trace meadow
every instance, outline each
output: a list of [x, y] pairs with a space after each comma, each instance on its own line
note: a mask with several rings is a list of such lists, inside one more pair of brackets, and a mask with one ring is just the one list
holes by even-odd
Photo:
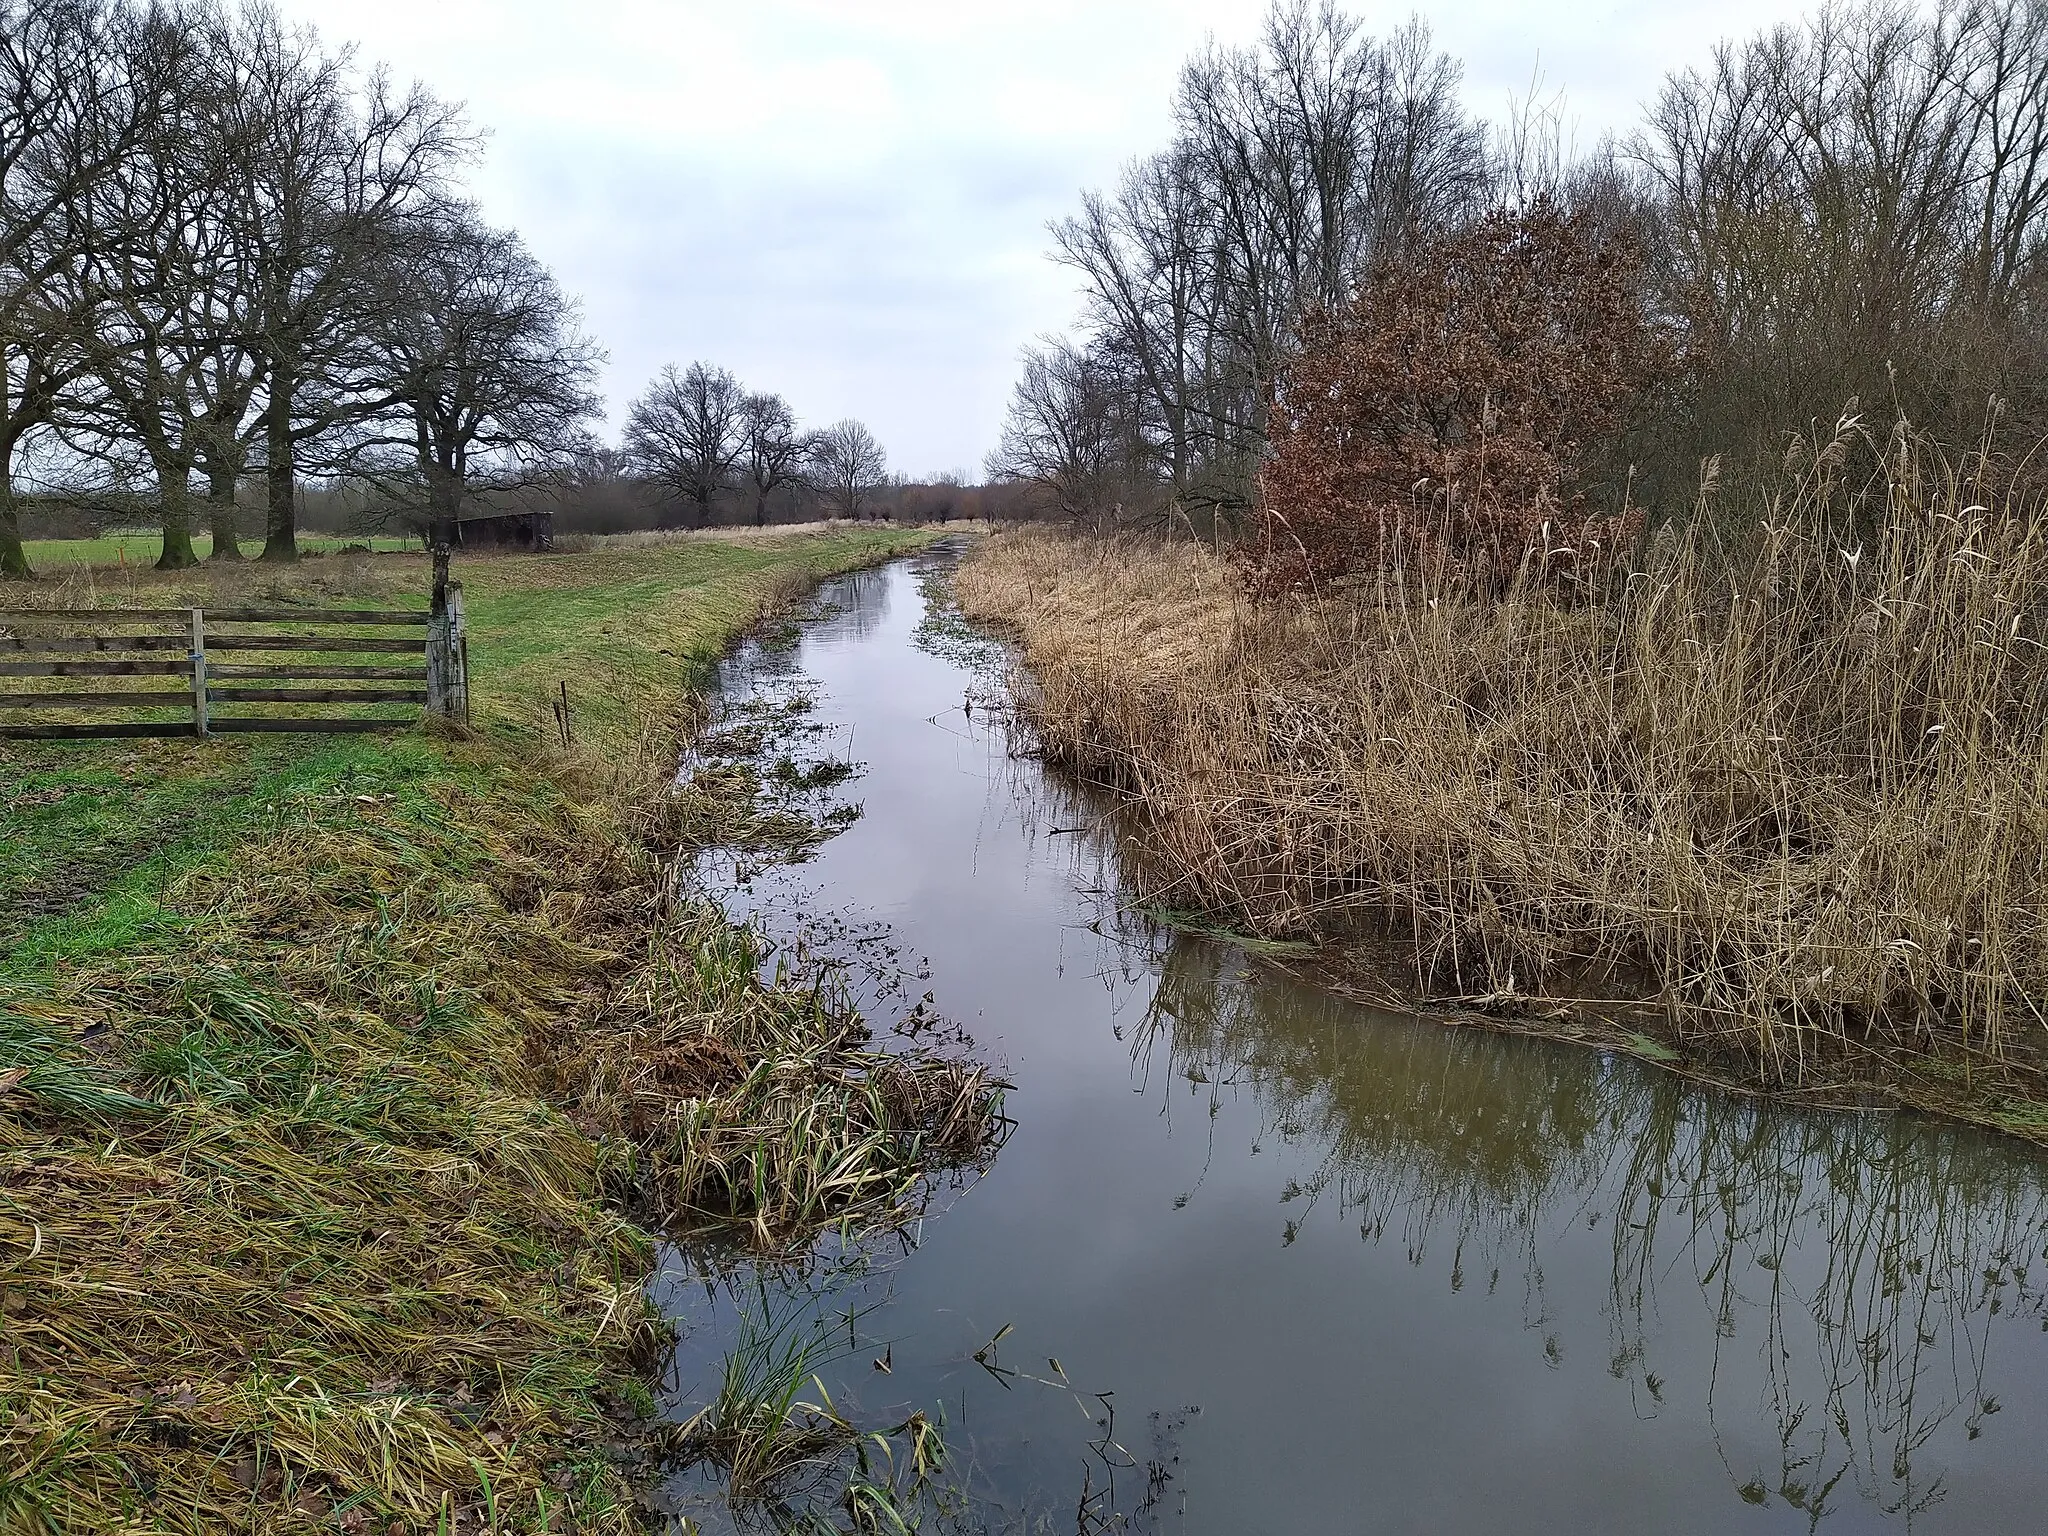
[[[109, 530], [94, 538], [24, 540], [24, 549], [33, 568], [49, 575], [101, 569], [149, 569], [160, 554], [161, 535], [154, 529]], [[304, 555], [325, 555], [352, 549], [368, 552], [393, 553], [419, 548], [417, 540], [394, 536], [336, 536], [301, 532], [298, 546]], [[204, 534], [193, 538], [194, 553], [203, 561], [211, 555], [212, 539]]]

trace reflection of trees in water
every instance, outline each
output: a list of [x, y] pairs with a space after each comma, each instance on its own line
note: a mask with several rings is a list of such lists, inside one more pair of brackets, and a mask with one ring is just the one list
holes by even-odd
[[819, 641], [863, 641], [877, 632], [889, 614], [893, 566], [887, 565], [858, 570], [832, 579], [819, 590], [820, 612], [816, 618], [805, 618], [805, 636]]
[[[1132, 1052], [1141, 1074], [1164, 1066], [1176, 1080], [1247, 1086], [1269, 1133], [1321, 1154], [1313, 1175], [1283, 1193], [1306, 1202], [1333, 1201], [1371, 1242], [1397, 1237], [1417, 1264], [1448, 1246], [1451, 1286], [1523, 1284], [1528, 1318], [1555, 1360], [1543, 1265], [1575, 1225], [1609, 1232], [1611, 1368], [1649, 1415], [1674, 1392], [1701, 1389], [1733, 1480], [1749, 1502], [1787, 1501], [1816, 1524], [1853, 1492], [1906, 1519], [1942, 1495], [1941, 1479], [1918, 1471], [1913, 1458], [1951, 1420], [1975, 1438], [1989, 1413], [1983, 1370], [1995, 1331], [2012, 1348], [2014, 1321], [2048, 1329], [2048, 1306], [2033, 1266], [2048, 1255], [2048, 1209], [2039, 1164], [2018, 1148], [1902, 1117], [1808, 1114], [1741, 1101], [1595, 1054], [1396, 1019], [1371, 1027], [1359, 1008], [1246, 963], [1214, 945], [1176, 939], [1158, 952], [1158, 989]], [[1781, 1463], [1769, 1471], [1738, 1461], [1760, 1434]]]
[[742, 698], [773, 683], [788, 684], [803, 677], [801, 641], [852, 642], [867, 639], [879, 629], [889, 614], [891, 567], [876, 567], [844, 574], [825, 583], [811, 601], [786, 618], [770, 622], [748, 637], [720, 666], [720, 694], [729, 699]]

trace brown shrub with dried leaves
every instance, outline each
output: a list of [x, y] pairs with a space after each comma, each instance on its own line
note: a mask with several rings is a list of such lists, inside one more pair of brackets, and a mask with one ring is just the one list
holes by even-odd
[[1264, 590], [1310, 589], [1370, 569], [1429, 559], [1473, 583], [1498, 588], [1528, 561], [1560, 579], [1581, 579], [1607, 564], [1638, 530], [1639, 516], [1626, 508], [1594, 509], [1585, 491], [1586, 471], [1613, 438], [1664, 348], [1644, 308], [1642, 255], [1626, 235], [1603, 232], [1590, 216], [1540, 202], [1526, 212], [1497, 211], [1371, 274], [1348, 310], [1309, 318], [1302, 348], [1281, 382], [1256, 524], [1244, 554]]

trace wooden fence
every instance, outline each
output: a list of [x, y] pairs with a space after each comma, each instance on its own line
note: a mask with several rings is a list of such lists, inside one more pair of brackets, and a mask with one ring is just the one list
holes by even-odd
[[[420, 718], [414, 710], [392, 715], [389, 706], [410, 705], [456, 721], [468, 718], [467, 656], [460, 588], [451, 588], [446, 613], [298, 609], [0, 610], [0, 739], [160, 738], [254, 732], [347, 733], [404, 729]], [[76, 721], [77, 714], [130, 716], [119, 720]], [[388, 712], [333, 714], [328, 710], [372, 708]]]

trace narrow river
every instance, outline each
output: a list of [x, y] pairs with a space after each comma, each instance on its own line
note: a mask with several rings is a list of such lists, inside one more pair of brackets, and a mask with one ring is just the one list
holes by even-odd
[[[667, 1292], [689, 1329], [677, 1359], [677, 1403], [703, 1400], [740, 1310], [815, 1286], [819, 1313], [854, 1311], [858, 1348], [822, 1373], [835, 1402], [880, 1425], [943, 1404], [947, 1440], [975, 1502], [968, 1528], [1190, 1532], [1992, 1532], [2048, 1530], [2048, 1209], [2041, 1159], [2018, 1145], [1904, 1118], [1809, 1115], [1704, 1093], [1622, 1058], [1372, 1012], [1328, 996], [1231, 947], [1161, 931], [1121, 911], [1099, 807], [1010, 752], [1004, 726], [968, 698], [989, 675], [955, 625], [927, 623], [929, 556], [835, 581], [794, 640], [748, 646], [726, 667], [729, 700], [808, 694], [818, 750], [862, 765], [835, 793], [864, 814], [811, 860], [720, 891], [779, 939], [846, 959], [882, 1030], [927, 991], [1013, 1082], [1014, 1134], [979, 1183], [942, 1196], [916, 1235], [855, 1269], [754, 1276], [676, 1254]], [[998, 1334], [1003, 1378], [973, 1359]]]

